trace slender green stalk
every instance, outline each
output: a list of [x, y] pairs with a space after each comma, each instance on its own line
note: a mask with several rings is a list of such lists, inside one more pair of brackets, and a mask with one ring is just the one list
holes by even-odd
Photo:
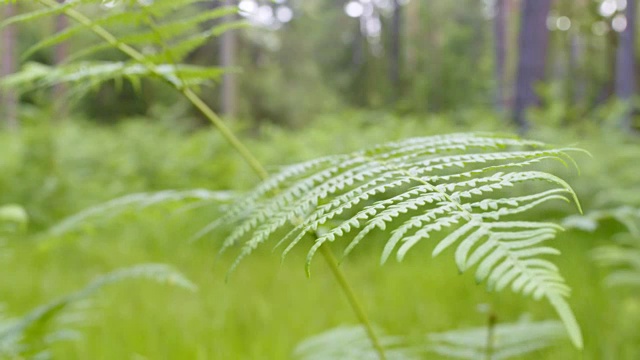
[[204, 116], [211, 121], [216, 128], [220, 131], [223, 136], [230, 144], [247, 162], [262, 180], [268, 179], [268, 173], [261, 164], [250, 151], [233, 133], [215, 113], [203, 100], [188, 87], [185, 87], [179, 90]]
[[366, 332], [372, 343], [372, 344], [378, 355], [380, 360], [385, 360], [386, 358], [383, 347], [378, 339], [368, 318], [353, 289], [346, 278], [329, 246], [326, 244], [320, 247], [320, 250], [333, 274], [342, 289], [358, 319], [364, 327]]
[[[215, 113], [210, 107], [187, 86], [180, 87], [169, 80], [168, 83], [181, 93], [220, 131], [223, 136], [240, 154], [258, 175], [263, 180], [268, 177], [268, 173], [256, 158]], [[158, 71], [156, 65], [149, 61], [144, 55], [134, 48], [120, 41], [105, 28], [95, 23], [88, 17], [72, 8], [64, 9], [65, 15], [85, 26], [108, 43], [136, 61], [148, 68], [155, 76], [166, 80], [166, 77]], [[44, 6], [53, 7], [59, 6], [57, 2], [53, 0], [39, 0]]]
[[[62, 11], [67, 16], [85, 26], [108, 43], [141, 64], [148, 68], [150, 72], [161, 79], [165, 80], [186, 98], [220, 131], [222, 135], [229, 143], [245, 160], [262, 180], [268, 179], [268, 173], [259, 161], [225, 124], [219, 116], [191, 89], [185, 85], [181, 86], [170, 81], [158, 71], [155, 64], [149, 61], [144, 55], [134, 48], [122, 42], [118, 38], [83, 14], [71, 8], [67, 8]], [[384, 350], [379, 341], [367, 316], [356, 295], [330, 249], [325, 244], [320, 249], [336, 280], [345, 294], [356, 316], [364, 328], [381, 360], [386, 360]], [[37, 0], [43, 5], [52, 8], [60, 5], [54, 0]]]
[[491, 309], [489, 312], [487, 324], [487, 336], [485, 350], [485, 360], [492, 360], [494, 352], [495, 334], [494, 334], [497, 321], [497, 317], [495, 313]]

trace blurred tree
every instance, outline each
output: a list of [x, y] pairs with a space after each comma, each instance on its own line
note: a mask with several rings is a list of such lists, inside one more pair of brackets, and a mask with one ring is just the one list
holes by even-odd
[[518, 45], [518, 54], [519, 58], [518, 62], [516, 86], [516, 95], [513, 115], [513, 119], [519, 128], [523, 131], [527, 130], [529, 125], [525, 115], [525, 111], [528, 107], [539, 103], [534, 87], [538, 81], [542, 80], [544, 77], [548, 40], [547, 18], [551, 4], [551, 0], [524, 0], [521, 14], [521, 21]]
[[[64, 99], [66, 91], [66, 86], [62, 83], [54, 85], [53, 92], [53, 96], [55, 101], [57, 120], [59, 121], [64, 119], [68, 113], [67, 103]], [[64, 41], [57, 45], [54, 50], [54, 64], [60, 64], [64, 62], [69, 52], [69, 42]], [[68, 25], [68, 19], [66, 15], [60, 13], [55, 20], [55, 32], [59, 33], [65, 30]], [[57, 0], [62, 3], [66, 0]]]
[[[613, 18], [612, 27], [619, 32], [619, 40], [616, 57], [615, 95], [624, 101], [630, 101], [635, 94], [636, 88], [635, 65], [635, 41], [636, 19], [636, 0], [628, 0], [624, 15], [621, 14]], [[621, 124], [625, 129], [631, 129], [631, 108], [622, 117]]]
[[506, 55], [506, 36], [507, 26], [506, 19], [508, 0], [495, 0], [494, 29], [495, 72], [496, 82], [495, 103], [497, 111], [503, 111], [505, 108], [505, 98], [504, 98]]
[[404, 50], [406, 55], [405, 65], [405, 69], [409, 74], [416, 71], [418, 52], [415, 46], [412, 46], [421, 35], [421, 24], [422, 20], [421, 18], [420, 1], [411, 1], [406, 5], [407, 7], [405, 14], [406, 20], [406, 32], [405, 39], [408, 46], [404, 46]]
[[[15, 25], [8, 25], [2, 31], [2, 52], [1, 59], [2, 63], [0, 67], [0, 76], [5, 76], [16, 72], [16, 63], [17, 45], [16, 41], [17, 33]], [[1, 89], [0, 98], [0, 103], [1, 107], [0, 116], [3, 116], [8, 128], [13, 130], [17, 130], [19, 126], [17, 115], [17, 107], [18, 99], [16, 94], [10, 88]], [[8, 3], [3, 5], [4, 11], [4, 18], [8, 18], [15, 15], [17, 5], [9, 1]]]
[[393, 10], [391, 28], [389, 52], [389, 80], [391, 84], [391, 102], [395, 104], [400, 95], [401, 87], [400, 81], [401, 79], [401, 53], [402, 31], [402, 7], [399, 0], [392, 0]]
[[[221, 113], [229, 118], [234, 118], [237, 114], [237, 85], [236, 76], [233, 71], [229, 71], [223, 75], [221, 90]], [[220, 46], [219, 54], [220, 58], [220, 66], [227, 69], [233, 68], [236, 64], [237, 34], [235, 30], [230, 30], [222, 34], [219, 42]], [[230, 6], [236, 6], [236, 0], [223, 0], [223, 5]], [[229, 15], [224, 18], [226, 22], [232, 22], [236, 20], [234, 15]]]

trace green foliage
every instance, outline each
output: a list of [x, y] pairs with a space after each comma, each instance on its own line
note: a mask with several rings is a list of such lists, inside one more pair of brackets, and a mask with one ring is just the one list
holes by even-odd
[[226, 215], [203, 230], [198, 236], [202, 236], [221, 224], [238, 223], [224, 243], [222, 251], [244, 242], [232, 269], [245, 257], [281, 230], [286, 233], [274, 247], [284, 246], [283, 257], [311, 233], [317, 236], [307, 255], [307, 273], [314, 254], [323, 245], [354, 234], [344, 249], [343, 256], [347, 255], [374, 230], [388, 231], [392, 234], [385, 244], [381, 259], [383, 263], [395, 252], [399, 261], [418, 243], [438, 233], [447, 235], [435, 245], [433, 257], [456, 244], [455, 259], [460, 272], [477, 265], [476, 282], [487, 281], [489, 289], [502, 290], [510, 286], [515, 292], [549, 300], [563, 320], [576, 346], [582, 347], [580, 331], [566, 300], [569, 290], [555, 265], [540, 256], [560, 253], [542, 243], [553, 238], [561, 227], [552, 223], [533, 221], [517, 216], [547, 201], [573, 199], [579, 208], [576, 195], [565, 181], [554, 175], [534, 168], [538, 163], [555, 160], [574, 162], [567, 153], [580, 150], [571, 148], [553, 149], [539, 142], [479, 134], [453, 134], [412, 139], [376, 146], [346, 155], [329, 156], [290, 166], [261, 184], [243, 200], [228, 210]]
[[[115, 127], [106, 127], [74, 122], [62, 124], [54, 129], [40, 124], [26, 124], [21, 134], [0, 134], [3, 153], [0, 159], [0, 204], [22, 204], [29, 215], [30, 229], [38, 231], [48, 228], [65, 218], [86, 208], [132, 193], [154, 193], [168, 189], [194, 189], [203, 188], [219, 190], [233, 188], [239, 190], [254, 184], [246, 167], [237, 163], [237, 156], [228, 149], [219, 135], [212, 131], [190, 132], [173, 130], [169, 127], [138, 119]], [[34, 121], [41, 119], [45, 114], [36, 112]], [[215, 191], [209, 190], [214, 197]]]
[[[352, 327], [348, 326], [340, 326], [308, 338], [297, 345], [293, 357], [294, 359], [307, 360], [318, 360], [341, 359], [345, 360], [356, 359], [378, 359], [378, 355], [372, 347], [364, 328], [357, 326]], [[394, 360], [402, 360], [419, 359], [418, 353], [418, 349], [413, 349], [406, 344], [406, 340], [399, 336], [394, 336], [384, 335], [381, 340], [384, 347], [387, 359]], [[376, 333], [382, 333], [378, 328]]]
[[141, 211], [148, 207], [168, 203], [179, 202], [186, 203], [185, 207], [194, 208], [202, 207], [214, 203], [219, 204], [227, 202], [234, 198], [232, 194], [228, 192], [218, 192], [201, 189], [179, 191], [169, 190], [151, 193], [141, 193], [126, 195], [95, 206], [90, 207], [71, 216], [54, 225], [47, 230], [49, 236], [57, 237], [74, 230], [80, 227], [85, 226], [92, 221], [104, 221], [117, 216], [128, 211]]
[[563, 224], [567, 227], [592, 232], [596, 230], [604, 221], [613, 220], [625, 226], [625, 231], [613, 235], [613, 240], [617, 243], [598, 247], [592, 251], [595, 261], [602, 266], [613, 269], [605, 280], [608, 286], [628, 286], [640, 288], [640, 209], [627, 206], [618, 208], [592, 211], [583, 216], [571, 216], [565, 219]]
[[452, 330], [440, 333], [429, 334], [429, 338], [432, 344], [430, 349], [436, 353], [444, 355], [450, 358], [463, 359], [491, 359], [495, 360], [508, 359], [516, 359], [528, 353], [534, 353], [540, 350], [557, 344], [561, 340], [566, 337], [561, 323], [557, 321], [532, 321], [523, 316], [519, 321], [511, 323], [499, 323], [492, 328], [482, 327]]
[[[119, 88], [124, 80], [128, 81], [140, 93], [143, 79], [151, 77], [159, 79], [179, 89], [194, 88], [209, 84], [220, 78], [223, 72], [219, 67], [191, 65], [185, 63], [187, 56], [211, 39], [224, 31], [241, 25], [238, 21], [210, 26], [204, 31], [198, 30], [212, 21], [236, 12], [234, 7], [221, 7], [213, 9], [200, 0], [182, 0], [178, 1], [160, 0], [146, 2], [134, 1], [109, 1], [101, 3], [104, 10], [90, 18], [85, 13], [95, 14], [95, 1], [78, 1], [58, 2], [50, 0], [40, 0], [42, 6], [0, 22], [0, 29], [10, 24], [40, 21], [46, 17], [63, 13], [76, 22], [59, 33], [46, 36], [23, 53], [23, 59], [37, 52], [73, 39], [77, 36], [86, 34], [88, 29], [102, 40], [80, 48], [67, 55], [65, 63], [51, 67], [36, 63], [29, 63], [18, 72], [3, 79], [0, 85], [25, 92], [41, 88], [48, 88], [58, 84], [73, 84], [69, 97], [75, 99], [107, 82], [114, 82]], [[129, 59], [112, 61], [96, 61], [90, 58], [101, 51], [116, 49], [126, 55]]]
[[[43, 253], [32, 245], [30, 233], [18, 241], [8, 241], [4, 250], [17, 255], [2, 261], [12, 269], [0, 282], [0, 292], [12, 313], [21, 313], [86, 281], [86, 275], [141, 262], [171, 262], [199, 283], [207, 284], [195, 298], [164, 292], [153, 287], [127, 287], [122, 291], [111, 291], [103, 302], [119, 304], [101, 308], [103, 315], [84, 330], [83, 342], [53, 345], [52, 351], [59, 358], [90, 358], [102, 355], [125, 359], [134, 353], [151, 358], [166, 356], [174, 358], [287, 358], [298, 341], [351, 319], [341, 296], [324, 296], [337, 291], [324, 271], [314, 271], [314, 281], [307, 281], [297, 268], [304, 259], [305, 244], [291, 252], [289, 261], [279, 267], [270, 254], [255, 253], [235, 275], [231, 284], [225, 284], [222, 275], [233, 259], [223, 255], [213, 267], [211, 242], [184, 244], [199, 227], [219, 214], [210, 207], [175, 214], [185, 203], [172, 201], [142, 208], [136, 203], [113, 209], [113, 213], [90, 218], [64, 235], [70, 240]], [[241, 192], [254, 184], [254, 180], [215, 132], [174, 130], [167, 125], [178, 109], [159, 109], [157, 122], [136, 119], [118, 126], [98, 126], [84, 122], [69, 122], [52, 129], [39, 122], [48, 115], [25, 108], [23, 112], [31, 118], [21, 134], [1, 134], [0, 177], [0, 204], [21, 203], [29, 212], [32, 231], [45, 229], [80, 211], [127, 194], [161, 192], [165, 189], [232, 189]], [[522, 311], [532, 312], [537, 320], [553, 316], [545, 303], [525, 300], [510, 292], [486, 293], [470, 285], [474, 273], [459, 275], [448, 255], [428, 261], [421, 255], [422, 243], [399, 264], [392, 260], [381, 269], [371, 257], [379, 256], [378, 246], [368, 246], [369, 242], [383, 243], [385, 234], [374, 230], [343, 266], [359, 292], [366, 294], [362, 301], [377, 323], [392, 334], [415, 337], [482, 322], [472, 310], [478, 302], [495, 302], [504, 319], [515, 319]], [[497, 126], [483, 111], [467, 111], [449, 114], [399, 117], [381, 112], [351, 112], [319, 115], [308, 127], [294, 131], [267, 125], [247, 143], [270, 169], [332, 153], [345, 153], [382, 141], [472, 128], [479, 129]], [[595, 233], [565, 232], [557, 245], [565, 255], [553, 260], [573, 287], [572, 306], [585, 333], [585, 356], [601, 356], [629, 360], [637, 358], [637, 321], [633, 321], [638, 305], [630, 297], [615, 303], [616, 293], [602, 290], [599, 283], [602, 272], [587, 255], [595, 243], [610, 238], [613, 229], [608, 222]], [[566, 175], [584, 203], [591, 204], [617, 193], [616, 204], [623, 200], [622, 191], [636, 186], [632, 176], [638, 169], [632, 155], [635, 144], [632, 139], [619, 137], [582, 127], [574, 132], [537, 132], [531, 135], [552, 143], [575, 143], [592, 151], [596, 160], [581, 162], [582, 177]], [[574, 210], [552, 201], [527, 211], [531, 221], [565, 216]], [[521, 358], [526, 359], [571, 359], [577, 355], [568, 344]], [[53, 177], [68, 190], [46, 194], [46, 179]], [[558, 173], [561, 163], [550, 161], [543, 168]], [[262, 331], [264, 335], [247, 342], [247, 331]], [[222, 243], [221, 233], [214, 233], [211, 240]], [[142, 293], [141, 298], [131, 298], [130, 291]], [[622, 327], [612, 316], [629, 323]]]
[[193, 291], [197, 288], [191, 281], [169, 266], [162, 264], [145, 264], [121, 269], [98, 277], [82, 289], [38, 307], [23, 316], [13, 319], [0, 317], [0, 358], [28, 358], [41, 359], [50, 357], [48, 350], [54, 342], [62, 341], [77, 338], [77, 334], [68, 327], [75, 325], [63, 317], [68, 313], [74, 311], [73, 306], [94, 295], [104, 287], [130, 279], [144, 279], [179, 287]]
[[24, 208], [20, 206], [15, 204], [9, 205], [0, 205], [0, 234], [7, 232], [14, 232], [17, 230], [25, 230], [27, 226], [29, 217]]
[[[405, 360], [431, 358], [434, 353], [453, 359], [482, 359], [491, 360], [516, 359], [555, 345], [566, 336], [561, 322], [555, 321], [532, 321], [523, 315], [519, 321], [511, 323], [500, 323], [491, 328], [485, 327], [464, 328], [429, 334], [418, 340], [403, 336], [394, 336], [386, 335], [382, 337], [388, 359]], [[363, 327], [340, 326], [306, 339], [297, 346], [294, 352], [294, 358], [304, 360], [343, 359], [376, 359], [377, 355], [371, 347]]]

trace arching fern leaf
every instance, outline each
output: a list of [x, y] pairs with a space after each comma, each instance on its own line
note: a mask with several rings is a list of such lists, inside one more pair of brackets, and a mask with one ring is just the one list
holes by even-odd
[[299, 244], [309, 244], [306, 269], [308, 273], [311, 260], [318, 249], [326, 243], [340, 240], [347, 241], [343, 255], [348, 255], [374, 231], [389, 233], [381, 258], [382, 263], [394, 255], [400, 261], [419, 243], [433, 239], [435, 256], [452, 247], [455, 260], [461, 272], [476, 266], [475, 277], [478, 282], [486, 281], [489, 289], [502, 290], [510, 286], [513, 291], [539, 299], [546, 298], [562, 318], [575, 345], [581, 347], [582, 341], [578, 325], [566, 300], [570, 291], [557, 267], [543, 256], [560, 254], [557, 250], [545, 245], [562, 228], [554, 223], [535, 221], [522, 216], [544, 203], [557, 200], [572, 201], [580, 208], [576, 195], [564, 180], [544, 170], [550, 161], [574, 163], [569, 153], [582, 150], [571, 148], [554, 149], [540, 142], [483, 134], [463, 133], [441, 136], [416, 138], [386, 144], [350, 154], [331, 156], [288, 167], [265, 182], [197, 236], [202, 236], [223, 224], [237, 224], [222, 246], [222, 251], [239, 247], [239, 253], [231, 271], [244, 258], [265, 242], [274, 240], [276, 233], [288, 232], [275, 245], [283, 248], [283, 257]]
[[[130, 81], [134, 87], [139, 89], [142, 78], [155, 78], [169, 83], [177, 89], [189, 88], [194, 89], [220, 79], [224, 70], [217, 67], [188, 64], [187, 57], [211, 39], [227, 30], [243, 26], [243, 21], [228, 21], [211, 24], [223, 17], [237, 12], [237, 8], [222, 6], [214, 8], [206, 0], [161, 0], [147, 1], [117, 0], [109, 1], [79, 0], [59, 2], [52, 0], [37, 0], [43, 7], [28, 11], [0, 22], [0, 29], [14, 23], [38, 21], [42, 18], [64, 14], [75, 20], [69, 27], [57, 33], [45, 37], [25, 51], [21, 58], [25, 61], [39, 51], [82, 36], [95, 35], [99, 40], [71, 50], [64, 62], [53, 67], [30, 62], [18, 72], [2, 79], [0, 85], [11, 88], [16, 91], [25, 92], [62, 83], [73, 85], [71, 95], [78, 97], [108, 81]], [[96, 54], [115, 48], [126, 54], [128, 61], [95, 61]], [[96, 13], [96, 7], [101, 4], [103, 8]], [[96, 14], [90, 17], [83, 14]]]

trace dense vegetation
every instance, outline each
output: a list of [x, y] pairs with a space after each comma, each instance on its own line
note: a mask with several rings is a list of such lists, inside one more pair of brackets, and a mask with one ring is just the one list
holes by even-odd
[[[240, 89], [249, 96], [237, 111], [240, 119], [224, 124], [199, 98], [223, 72], [210, 64], [179, 66], [175, 63], [199, 64], [208, 40], [241, 23], [223, 23], [199, 33], [192, 28], [234, 13], [234, 8], [192, 9], [199, 1], [104, 2], [101, 10], [128, 5], [137, 11], [102, 12], [88, 1], [61, 3], [46, 0], [22, 5], [21, 40], [42, 31], [34, 23], [57, 12], [38, 12], [41, 5], [64, 12], [82, 24], [24, 47], [24, 59], [49, 61], [48, 47], [75, 39], [64, 63], [47, 65], [26, 62], [19, 72], [3, 80], [3, 87], [21, 95], [18, 130], [0, 132], [0, 358], [57, 358], [280, 359], [378, 358], [383, 346], [388, 359], [438, 358], [633, 359], [639, 357], [640, 213], [639, 142], [628, 119], [630, 107], [614, 98], [601, 105], [586, 96], [576, 104], [555, 97], [552, 83], [542, 106], [528, 112], [527, 126], [506, 120], [492, 100], [491, 54], [479, 47], [477, 69], [462, 66], [473, 62], [463, 45], [484, 40], [475, 36], [487, 25], [437, 27], [440, 38], [425, 44], [446, 54], [434, 70], [420, 66], [434, 62], [430, 55], [413, 55], [424, 79], [397, 73], [386, 80], [391, 86], [374, 86], [379, 68], [393, 57], [376, 58], [376, 34], [364, 33], [373, 58], [357, 71], [346, 71], [345, 60], [321, 57], [310, 66], [305, 56], [327, 44], [330, 34], [310, 31], [318, 27], [339, 26], [341, 9], [317, 4], [292, 6], [314, 21], [291, 24], [297, 31], [283, 31], [277, 50], [253, 49], [259, 35], [277, 36], [251, 27], [244, 32], [246, 71]], [[454, 13], [465, 19], [483, 9], [439, 5], [417, 13], [438, 23], [434, 14]], [[96, 23], [116, 35], [109, 46], [94, 41], [86, 27], [109, 42]], [[298, 66], [274, 66], [274, 59], [291, 53]], [[495, 243], [512, 239], [513, 252], [497, 252]], [[129, 278], [142, 278], [197, 291], [185, 291]], [[464, 271], [473, 252], [479, 270]], [[589, 22], [603, 21], [591, 12], [579, 16]], [[49, 87], [66, 95], [50, 102]], [[349, 253], [337, 267], [331, 254]], [[79, 4], [89, 17], [66, 11]], [[310, 261], [316, 250], [329, 262]], [[231, 115], [223, 93], [220, 107]], [[514, 292], [501, 289], [515, 279]], [[596, 73], [597, 88], [607, 74]], [[510, 134], [526, 131], [527, 141]], [[417, 235], [400, 237], [415, 226]], [[222, 248], [241, 255], [216, 254]], [[540, 243], [555, 237], [550, 249]], [[217, 129], [202, 126], [206, 117]], [[375, 15], [385, 20], [382, 4]], [[477, 255], [484, 245], [490, 256]], [[283, 238], [275, 254], [269, 250]], [[279, 264], [282, 249], [288, 256]], [[570, 11], [560, 4], [555, 11]]]

